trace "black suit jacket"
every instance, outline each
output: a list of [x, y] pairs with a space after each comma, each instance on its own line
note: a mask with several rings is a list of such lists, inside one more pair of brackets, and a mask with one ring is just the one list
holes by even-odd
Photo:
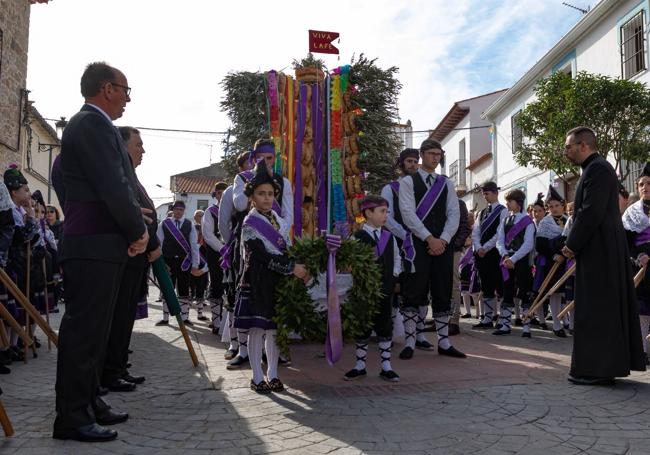
[[129, 258], [127, 265], [135, 267], [145, 267], [149, 264], [147, 254], [160, 246], [157, 234], [158, 223], [155, 205], [148, 195], [145, 189], [135, 175], [136, 183], [137, 197], [140, 207], [152, 210], [152, 213], [147, 215], [148, 217], [153, 219], [153, 223], [146, 225], [149, 236], [149, 241], [145, 253]]
[[123, 141], [116, 128], [100, 111], [89, 105], [84, 105], [81, 110], [70, 119], [62, 138], [61, 154], [54, 172], [55, 190], [64, 209], [65, 223], [60, 255], [61, 261], [69, 259], [88, 259], [122, 263], [127, 261], [127, 245], [143, 236], [145, 228], [137, 198], [137, 181]]

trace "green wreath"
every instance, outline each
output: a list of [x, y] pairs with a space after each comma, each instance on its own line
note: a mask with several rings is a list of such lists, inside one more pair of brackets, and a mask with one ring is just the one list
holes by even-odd
[[[341, 306], [341, 318], [344, 338], [356, 339], [363, 336], [371, 326], [373, 318], [377, 311], [377, 303], [382, 296], [381, 287], [381, 273], [371, 247], [353, 239], [343, 241], [336, 254], [336, 265], [338, 270], [351, 270], [353, 285], [347, 295], [347, 299]], [[277, 344], [283, 352], [287, 351], [289, 334], [293, 332], [299, 334], [304, 340], [321, 342], [325, 340], [327, 328], [327, 314], [316, 312], [307, 287], [302, 281], [292, 276], [282, 277], [276, 288], [276, 309], [274, 321], [277, 325]], [[289, 250], [289, 256], [298, 263], [305, 265], [313, 278], [326, 271], [328, 254], [323, 236], [318, 238], [298, 240]]]

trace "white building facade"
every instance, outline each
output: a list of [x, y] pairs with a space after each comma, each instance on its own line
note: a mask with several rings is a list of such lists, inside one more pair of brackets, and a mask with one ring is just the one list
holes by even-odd
[[491, 142], [491, 124], [482, 117], [483, 112], [505, 93], [505, 89], [495, 92], [456, 102], [434, 130], [430, 131], [430, 137], [439, 141], [445, 151], [445, 165], [443, 171], [457, 186], [464, 186], [468, 192], [463, 199], [466, 203], [469, 210], [480, 210], [486, 204], [477, 186], [493, 177]]
[[[568, 184], [557, 178], [554, 172], [516, 165], [512, 152], [520, 141], [525, 140], [515, 122], [517, 114], [534, 100], [533, 88], [537, 82], [557, 71], [564, 71], [574, 76], [580, 71], [644, 82], [650, 81], [648, 70], [648, 26], [650, 15], [650, 0], [602, 0], [590, 11], [518, 81], [485, 111], [484, 117], [492, 126], [493, 173], [502, 191], [518, 187], [527, 194], [527, 203], [533, 203], [538, 192], [546, 193], [550, 184], [554, 185], [560, 194], [571, 200], [577, 175], [568, 180]], [[629, 175], [628, 182], [633, 181], [637, 168]]]

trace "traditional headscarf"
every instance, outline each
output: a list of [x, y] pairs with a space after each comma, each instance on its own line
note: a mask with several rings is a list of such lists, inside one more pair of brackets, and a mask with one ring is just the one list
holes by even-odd
[[543, 197], [544, 196], [542, 192], [538, 193], [537, 198], [533, 204], [533, 206], [538, 206], [542, 208], [543, 209], [545, 209], [545, 205]]
[[16, 164], [12, 164], [4, 173], [4, 182], [7, 187], [10, 191], [20, 189], [23, 185], [27, 185], [28, 183]]
[[548, 204], [551, 201], [557, 201], [562, 203], [566, 202], [564, 200], [551, 184], [550, 186], [549, 184], [549, 189], [546, 198], [545, 202]]
[[265, 162], [261, 161], [256, 164], [254, 171], [254, 175], [250, 181], [246, 184], [245, 188], [244, 193], [247, 197], [251, 196], [256, 188], [263, 184], [267, 183], [272, 185], [276, 194], [280, 193], [279, 192], [279, 188], [277, 183], [269, 173], [268, 168], [265, 163]]
[[32, 193], [31, 198], [44, 207], [45, 207], [45, 204], [44, 199], [40, 190], [36, 190], [36, 191]]

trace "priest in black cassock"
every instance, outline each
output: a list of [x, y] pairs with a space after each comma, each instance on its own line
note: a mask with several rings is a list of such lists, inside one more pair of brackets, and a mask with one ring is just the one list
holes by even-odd
[[582, 174], [575, 193], [573, 223], [563, 251], [564, 256], [576, 259], [574, 343], [569, 381], [581, 385], [612, 385], [615, 378], [628, 376], [631, 370], [645, 371], [644, 354], [641, 343], [638, 310], [626, 237], [618, 207], [618, 181], [613, 167], [597, 151], [595, 132], [588, 127], [577, 127], [567, 133], [564, 155], [569, 161], [582, 167]]

